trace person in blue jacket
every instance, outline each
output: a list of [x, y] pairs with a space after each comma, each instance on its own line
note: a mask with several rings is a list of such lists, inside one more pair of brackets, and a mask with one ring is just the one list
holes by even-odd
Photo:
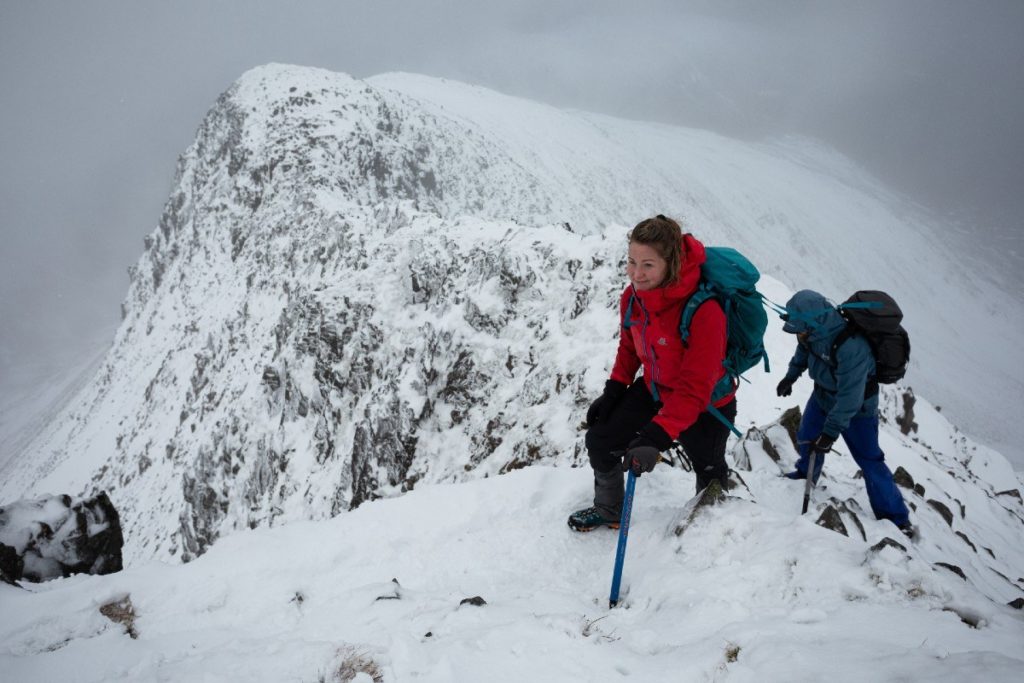
[[798, 345], [785, 376], [776, 387], [779, 397], [790, 395], [793, 385], [806, 369], [814, 384], [814, 390], [805, 408], [797, 436], [800, 457], [795, 470], [785, 475], [792, 479], [806, 479], [810, 452], [816, 450], [814, 481], [820, 476], [825, 455], [841, 434], [855, 461], [862, 471], [872, 511], [877, 519], [888, 519], [910, 537], [914, 532], [907, 507], [888, 467], [878, 441], [878, 383], [874, 380], [875, 360], [868, 341], [859, 335], [851, 336], [833, 351], [834, 340], [848, 324], [837, 309], [820, 293], [810, 290], [798, 291], [787, 303], [783, 331], [797, 335]]

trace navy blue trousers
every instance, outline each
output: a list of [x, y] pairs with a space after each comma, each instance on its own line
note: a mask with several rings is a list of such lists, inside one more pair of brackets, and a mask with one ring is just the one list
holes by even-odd
[[[872, 511], [877, 519], [887, 519], [899, 526], [909, 522], [909, 513], [901, 493], [894, 481], [892, 473], [884, 461], [884, 454], [878, 443], [878, 414], [870, 416], [853, 418], [847, 428], [841, 434], [853, 458], [862, 471]], [[821, 432], [826, 416], [812, 395], [807, 403], [797, 435], [800, 457], [796, 465], [796, 470], [806, 475], [811, 444]], [[815, 479], [820, 475], [824, 459], [823, 454], [818, 454], [815, 466]]]

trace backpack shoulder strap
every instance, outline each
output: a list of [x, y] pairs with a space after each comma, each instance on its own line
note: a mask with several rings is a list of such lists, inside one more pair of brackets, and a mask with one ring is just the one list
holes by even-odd
[[692, 294], [684, 307], [681, 317], [679, 329], [684, 347], [688, 347], [688, 341], [692, 320], [698, 308], [708, 300], [717, 298], [716, 295], [706, 283], [702, 282], [696, 291]]
[[853, 325], [848, 323], [846, 327], [836, 336], [831, 346], [830, 355], [831, 365], [834, 369], [837, 364], [836, 357], [836, 353], [839, 347], [849, 339], [854, 336], [857, 332]]

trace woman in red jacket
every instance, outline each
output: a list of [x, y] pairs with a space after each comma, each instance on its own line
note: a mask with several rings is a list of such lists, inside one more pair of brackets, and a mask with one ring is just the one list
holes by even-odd
[[[713, 298], [701, 305], [693, 316], [688, 342], [684, 347], [679, 328], [683, 307], [699, 285], [701, 264], [705, 261], [704, 245], [691, 235], [682, 233], [679, 223], [660, 215], [640, 222], [629, 234], [627, 275], [630, 281], [620, 301], [620, 338], [614, 366], [603, 393], [588, 409], [586, 443], [595, 478], [594, 506], [572, 513], [567, 524], [579, 532], [603, 526], [618, 528], [623, 498], [623, 473], [631, 468], [637, 476], [652, 470], [661, 452], [670, 448], [674, 440], [679, 440], [695, 468], [698, 493], [715, 480], [723, 487], [728, 471], [724, 456], [729, 427], [706, 411], [715, 385], [725, 374], [722, 364], [726, 350], [726, 318], [721, 306]], [[735, 390], [714, 405], [731, 422], [736, 418]], [[644, 374], [635, 378], [641, 366]]]

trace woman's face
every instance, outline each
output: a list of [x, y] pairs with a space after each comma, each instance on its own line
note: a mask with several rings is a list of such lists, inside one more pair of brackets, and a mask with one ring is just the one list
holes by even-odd
[[627, 276], [637, 290], [649, 290], [661, 286], [666, 278], [668, 267], [668, 262], [660, 256], [653, 246], [639, 243], [631, 242], [628, 249]]

